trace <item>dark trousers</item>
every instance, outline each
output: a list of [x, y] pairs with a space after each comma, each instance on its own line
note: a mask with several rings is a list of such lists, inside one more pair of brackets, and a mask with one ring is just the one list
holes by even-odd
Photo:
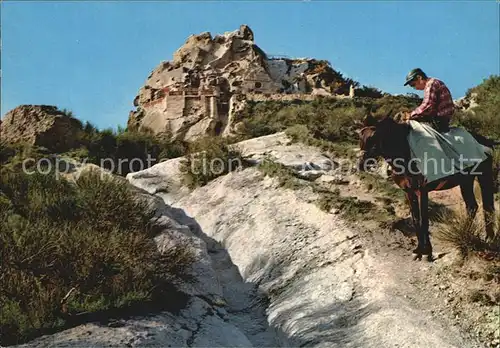
[[430, 116], [425, 116], [427, 117], [419, 118], [417, 121], [425, 123], [429, 125], [436, 130], [441, 133], [445, 133], [449, 132], [449, 125], [450, 121], [449, 119], [444, 117]]

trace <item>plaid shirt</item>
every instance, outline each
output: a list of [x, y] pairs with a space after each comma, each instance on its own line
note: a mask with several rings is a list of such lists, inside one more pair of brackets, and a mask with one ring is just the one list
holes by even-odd
[[411, 113], [411, 119], [417, 120], [425, 116], [438, 117], [444, 117], [450, 120], [454, 112], [454, 105], [450, 91], [443, 82], [437, 79], [430, 78], [426, 84], [423, 101], [420, 106]]

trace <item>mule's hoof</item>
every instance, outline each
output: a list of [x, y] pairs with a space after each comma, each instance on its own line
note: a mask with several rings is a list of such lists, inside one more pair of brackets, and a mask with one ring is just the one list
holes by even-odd
[[418, 253], [413, 253], [413, 260], [416, 261], [416, 260], [420, 261], [422, 258], [422, 254]]
[[432, 254], [428, 254], [430, 255], [426, 255], [426, 260], [429, 262], [433, 262], [434, 260], [434, 258]]

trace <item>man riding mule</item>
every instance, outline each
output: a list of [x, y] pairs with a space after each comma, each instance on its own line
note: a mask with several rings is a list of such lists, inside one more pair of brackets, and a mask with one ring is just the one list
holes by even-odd
[[[413, 69], [407, 76], [405, 85], [409, 84], [416, 88], [426, 92], [422, 104], [411, 113], [407, 123], [398, 123], [389, 116], [379, 121], [370, 116], [364, 119], [364, 127], [360, 131], [360, 146], [363, 154], [360, 160], [359, 169], [364, 171], [368, 160], [381, 156], [387, 161], [392, 170], [392, 177], [398, 186], [405, 190], [410, 207], [413, 224], [417, 232], [418, 244], [414, 252], [417, 258], [427, 254], [428, 260], [432, 260], [432, 246], [429, 238], [428, 191], [444, 190], [459, 186], [470, 218], [475, 217], [478, 207], [474, 194], [474, 181], [477, 176], [481, 189], [487, 234], [488, 238], [494, 238], [494, 198], [493, 161], [490, 153], [491, 149], [485, 146], [492, 144], [486, 138], [473, 135], [458, 127], [448, 127], [453, 113], [453, 103], [449, 90], [441, 81], [427, 77], [421, 69]], [[435, 164], [429, 169], [428, 163]]]
[[409, 85], [418, 90], [424, 90], [424, 98], [420, 106], [411, 112], [410, 116], [410, 120], [424, 122], [428, 122], [440, 132], [447, 132], [449, 129], [449, 124], [454, 112], [454, 105], [450, 91], [443, 82], [435, 78], [429, 78], [419, 67], [410, 71], [407, 75], [404, 85]]
[[454, 112], [454, 105], [450, 91], [442, 81], [434, 78], [429, 78], [421, 69], [417, 68], [410, 71], [406, 77], [405, 85], [409, 85], [419, 90], [424, 90], [424, 98], [420, 106], [411, 112], [408, 122], [411, 128], [408, 138], [410, 146], [412, 160], [416, 162], [416, 167], [425, 178], [428, 183], [467, 169], [476, 166], [487, 158], [487, 152], [492, 150], [487, 149], [477, 141], [472, 134], [461, 128], [455, 127], [450, 129], [449, 125]]

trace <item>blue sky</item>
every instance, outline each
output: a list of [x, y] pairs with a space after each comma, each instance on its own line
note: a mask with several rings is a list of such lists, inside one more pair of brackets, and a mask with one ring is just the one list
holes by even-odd
[[313, 1], [306, 1], [130, 2], [42, 2], [4, 1], [1, 8], [2, 24], [2, 82], [1, 115], [20, 104], [48, 104], [72, 110], [79, 119], [90, 121], [101, 128], [125, 125], [135, 97], [149, 74], [161, 61], [172, 59], [173, 52], [183, 44], [189, 35], [206, 31], [215, 34], [235, 30], [244, 22], [254, 30], [256, 44], [269, 54], [327, 59], [335, 69], [363, 84], [372, 85], [390, 93], [405, 93], [414, 91], [402, 86], [406, 74], [411, 68], [420, 67], [430, 75], [440, 78], [448, 84], [455, 99], [463, 96], [466, 90], [493, 74], [499, 74], [499, 4], [494, 1], [349, 1]]

